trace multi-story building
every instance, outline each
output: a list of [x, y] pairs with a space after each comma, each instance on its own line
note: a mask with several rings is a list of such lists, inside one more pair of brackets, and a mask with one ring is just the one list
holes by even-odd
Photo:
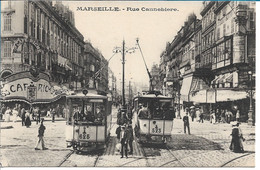
[[84, 71], [85, 77], [86, 87], [97, 90], [97, 93], [101, 94], [105, 94], [104, 95], [108, 93], [108, 62], [101, 53], [97, 49], [93, 47], [91, 43], [87, 41], [85, 41], [84, 50]]
[[113, 72], [109, 67], [108, 69], [108, 83], [109, 93], [111, 97], [112, 102], [115, 103], [116, 103], [117, 95], [118, 95], [117, 92], [117, 87], [116, 85], [117, 81], [116, 77]]
[[[201, 14], [202, 18], [200, 22], [194, 15], [190, 15], [171, 43], [166, 46], [166, 50], [161, 54], [160, 73], [160, 79], [163, 83], [164, 95], [167, 95], [167, 83], [173, 81], [173, 97], [179, 99], [187, 106], [194, 104], [199, 104], [204, 113], [209, 113], [211, 109], [226, 109], [231, 110], [234, 114], [239, 108], [243, 120], [247, 120], [250, 114], [248, 113], [250, 101], [254, 100], [254, 96], [251, 92], [250, 86], [253, 86], [254, 92], [254, 76], [252, 80], [252, 73], [255, 74], [255, 2], [238, 2], [226, 1], [218, 2], [212, 1], [206, 2], [205, 0]], [[180, 92], [180, 97], [177, 96], [178, 92]]]
[[153, 64], [152, 68], [151, 69], [150, 73], [152, 77], [152, 81], [153, 89], [157, 91], [161, 91], [162, 89], [161, 90], [162, 85], [160, 79], [160, 74], [159, 76], [160, 69], [158, 65], [159, 64]]
[[74, 25], [74, 20], [73, 13], [59, 2], [54, 5], [51, 1], [33, 1], [29, 0], [19, 1], [1, 1], [1, 78], [3, 78], [10, 74], [30, 70], [31, 68], [35, 68], [50, 75], [51, 81], [61, 84], [70, 84], [72, 87], [78, 84], [78, 86], [83, 85], [83, 69], [82, 54], [84, 46], [84, 38]]

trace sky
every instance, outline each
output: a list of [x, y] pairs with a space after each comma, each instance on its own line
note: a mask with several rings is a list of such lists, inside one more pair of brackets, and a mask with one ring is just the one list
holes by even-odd
[[[81, 32], [85, 39], [91, 41], [93, 47], [98, 48], [106, 59], [109, 59], [113, 54], [113, 49], [116, 47], [122, 47], [123, 40], [125, 40], [125, 46], [128, 48], [136, 47], [136, 38], [139, 38], [139, 43], [143, 52], [149, 71], [153, 64], [159, 64], [160, 59], [160, 55], [165, 49], [167, 42], [171, 42], [178, 31], [186, 20], [189, 14], [195, 13], [200, 20], [201, 16], [199, 14], [202, 8], [202, 1], [195, 1], [179, 2], [173, 1], [169, 2], [165, 1], [144, 1], [140, 2], [120, 1], [119, 2], [113, 1], [97, 1], [83, 2], [75, 1], [71, 2], [67, 1], [63, 1], [63, 4], [68, 6], [74, 12], [75, 18], [75, 27]], [[139, 48], [133, 54], [126, 54], [125, 74], [126, 82], [130, 81], [148, 84], [149, 80], [143, 60]], [[119, 83], [122, 81], [122, 56], [119, 52], [109, 61], [109, 66], [116, 76]], [[120, 11], [81, 11], [77, 10], [77, 7], [119, 7]], [[150, 8], [156, 8], [160, 7], [165, 8], [175, 8], [179, 11], [170, 11], [166, 12], [158, 11], [141, 11], [141, 7]], [[139, 8], [139, 11], [127, 11], [127, 7], [134, 8]]]

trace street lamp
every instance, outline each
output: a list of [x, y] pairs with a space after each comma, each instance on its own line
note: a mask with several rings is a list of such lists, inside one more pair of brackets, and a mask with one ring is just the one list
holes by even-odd
[[253, 111], [252, 100], [253, 96], [252, 83], [252, 71], [248, 71], [249, 78], [250, 82], [250, 104], [248, 114], [248, 125], [252, 126], [254, 124], [253, 121]]
[[124, 84], [125, 74], [125, 53], [129, 53], [130, 54], [135, 52], [136, 47], [130, 48], [126, 48], [125, 45], [125, 40], [123, 40], [123, 42], [122, 47], [117, 47], [112, 51], [115, 53], [122, 53], [122, 109], [126, 109], [125, 106], [125, 88]]

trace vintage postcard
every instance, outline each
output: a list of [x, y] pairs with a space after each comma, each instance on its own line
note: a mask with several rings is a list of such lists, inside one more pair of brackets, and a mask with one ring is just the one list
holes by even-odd
[[255, 167], [256, 90], [256, 1], [118, 1], [20, 0], [1, 0], [1, 20], [0, 115], [0, 161], [1, 167], [167, 167], [175, 168], [198, 167], [214, 168], [241, 167]]

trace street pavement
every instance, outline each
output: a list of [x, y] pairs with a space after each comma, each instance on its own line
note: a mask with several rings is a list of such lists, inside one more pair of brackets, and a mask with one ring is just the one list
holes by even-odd
[[[240, 125], [246, 140], [244, 144], [245, 153], [234, 153], [229, 150], [231, 138], [230, 134], [232, 129], [231, 125], [222, 123], [216, 124], [210, 124], [207, 120], [203, 123], [193, 122], [190, 123], [191, 131], [191, 135], [183, 134], [183, 123], [181, 119], [175, 119], [173, 125], [172, 137], [168, 142], [166, 146], [162, 145], [140, 144], [134, 141], [134, 151], [133, 155], [129, 155], [128, 159], [124, 158], [122, 159], [116, 147], [117, 141], [115, 131], [118, 126], [114, 123], [111, 132], [111, 137], [107, 147], [104, 151], [90, 154], [71, 154], [71, 149], [66, 147], [65, 136], [65, 121], [61, 119], [53, 123], [50, 118], [46, 118], [44, 123], [46, 127], [45, 136], [45, 143], [49, 150], [34, 150], [37, 141], [38, 125], [32, 121], [32, 126], [28, 128], [21, 126], [21, 122], [1, 122], [1, 143], [0, 160], [3, 167], [37, 167], [41, 166], [50, 167], [55, 167], [59, 166], [66, 167], [142, 167], [251, 167], [255, 165], [255, 126], [251, 127], [244, 123]], [[113, 122], [116, 122], [116, 109], [113, 107]], [[3, 128], [8, 126], [13, 128]]]

